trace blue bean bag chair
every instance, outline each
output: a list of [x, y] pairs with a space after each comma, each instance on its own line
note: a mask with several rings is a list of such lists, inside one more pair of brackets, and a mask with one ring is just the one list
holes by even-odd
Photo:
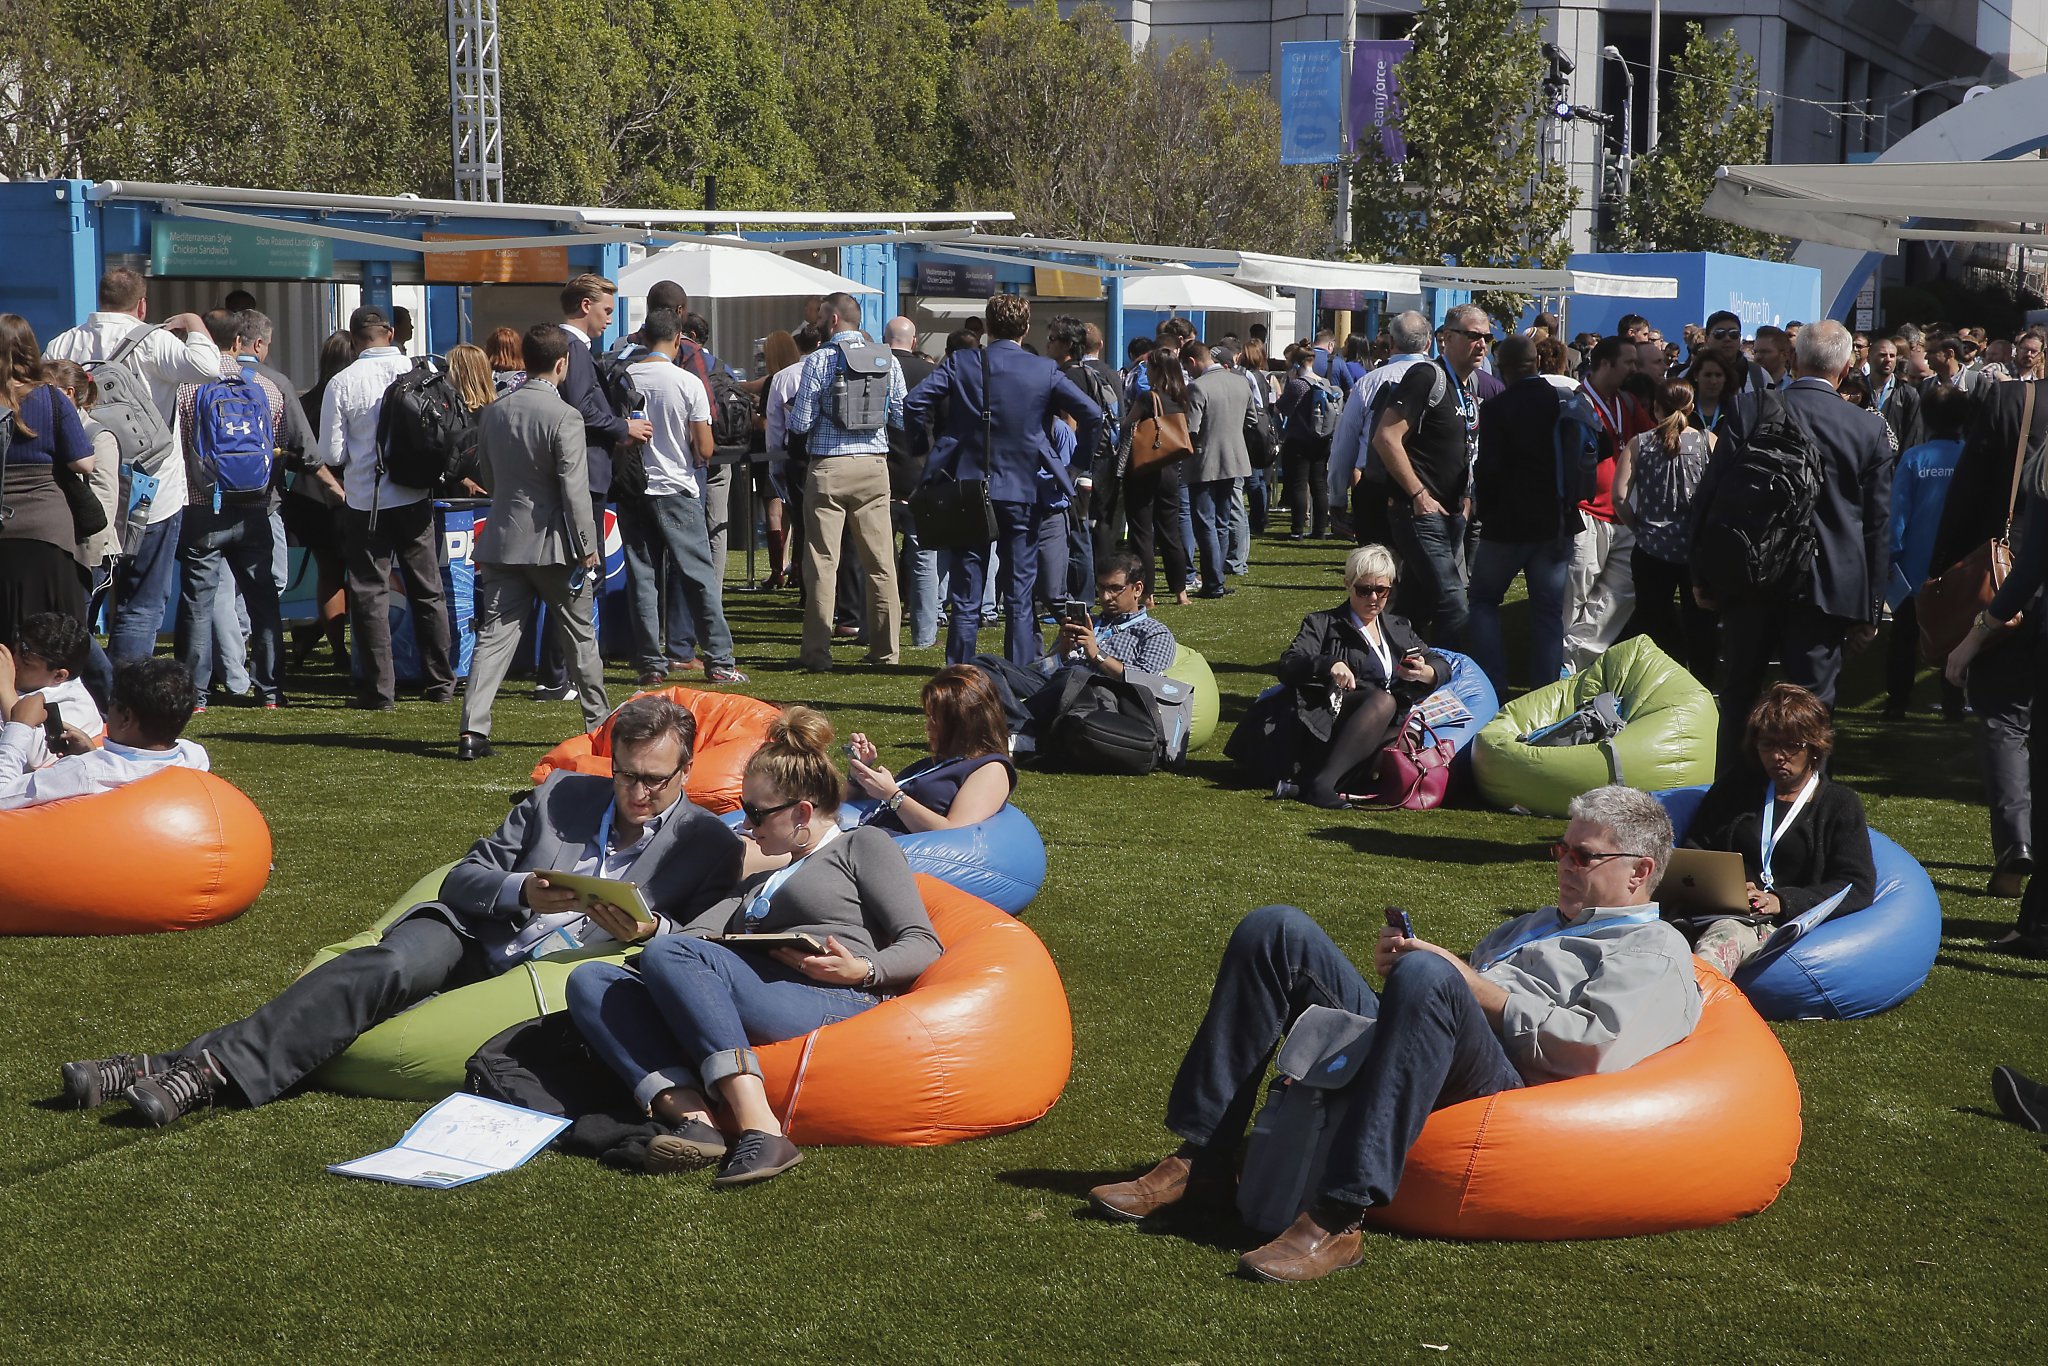
[[1471, 720], [1434, 728], [1437, 737], [1451, 740], [1457, 752], [1463, 752], [1499, 711], [1498, 697], [1489, 679], [1471, 657], [1448, 650], [1437, 649], [1451, 666], [1450, 676], [1444, 685], [1421, 704], [1424, 708], [1447, 694], [1471, 714]]
[[[1873, 829], [1870, 838], [1877, 883], [1872, 904], [1865, 909], [1825, 920], [1783, 948], [1760, 953], [1738, 969], [1735, 980], [1767, 1020], [1854, 1019], [1876, 1014], [1902, 1003], [1925, 983], [1939, 948], [1943, 916], [1936, 891], [1924, 869], [1900, 845]], [[1658, 792], [1681, 839], [1706, 792], [1704, 786]], [[1832, 899], [1807, 912], [1805, 917], [1821, 921], [1837, 902]]]
[[[935, 877], [1012, 915], [1021, 915], [1042, 888], [1048, 866], [1043, 840], [1029, 816], [1008, 803], [990, 818], [962, 828], [897, 835], [897, 842], [912, 870]], [[873, 804], [848, 802], [841, 809], [844, 818], [857, 821]], [[720, 817], [736, 829], [744, 815], [736, 810]]]

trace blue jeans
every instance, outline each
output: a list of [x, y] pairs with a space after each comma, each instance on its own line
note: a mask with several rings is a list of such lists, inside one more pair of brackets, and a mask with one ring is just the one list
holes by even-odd
[[118, 562], [107, 653], [115, 665], [154, 654], [158, 633], [177, 584], [177, 555], [186, 511], [182, 509], [166, 519], [148, 526], [137, 543], [127, 548]]
[[936, 644], [940, 602], [938, 551], [923, 549], [919, 544], [914, 521], [907, 502], [899, 501], [893, 505], [892, 514], [902, 536], [898, 572], [913, 648], [929, 648]]
[[691, 494], [677, 493], [622, 501], [616, 506], [626, 558], [635, 665], [643, 671], [658, 672], [665, 668], [663, 646], [662, 575], [665, 562], [670, 590], [681, 599], [698, 631], [699, 650], [707, 666], [730, 666], [734, 661], [733, 642], [722, 608], [722, 583], [713, 566], [704, 502]]
[[1221, 1155], [1231, 1152], [1250, 1121], [1271, 1056], [1288, 1029], [1310, 1005], [1322, 1005], [1377, 1019], [1367, 1059], [1353, 1084], [1356, 1099], [1333, 1135], [1322, 1195], [1357, 1205], [1385, 1205], [1398, 1189], [1406, 1156], [1433, 1110], [1524, 1084], [1456, 966], [1432, 954], [1412, 953], [1399, 958], [1380, 998], [1325, 931], [1301, 910], [1287, 906], [1266, 906], [1252, 912], [1235, 929], [1224, 953], [1209, 1005], [1170, 1091], [1166, 1123], [1172, 1133]]
[[1049, 604], [1056, 603], [1065, 595], [1069, 572], [1069, 545], [1068, 520], [1072, 513], [1069, 508], [1056, 508], [1041, 512], [1036, 542], [1036, 597]]
[[785, 1041], [870, 1009], [880, 998], [859, 988], [822, 986], [760, 953], [742, 953], [698, 939], [667, 935], [651, 942], [637, 961], [637, 971], [601, 961], [582, 964], [572, 972], [565, 992], [570, 1014], [595, 1053], [630, 1085], [643, 1107], [663, 1090], [685, 1087], [713, 1099], [715, 1085], [729, 1076], [760, 1070], [750, 1045]]
[[1225, 543], [1235, 495], [1235, 481], [1224, 479], [1196, 482], [1189, 487], [1199, 568], [1205, 590], [1212, 591], [1224, 585], [1226, 549]]
[[1178, 507], [1178, 522], [1181, 542], [1191, 562], [1198, 546], [1192, 510], [1191, 485], [1185, 478], [1185, 471], [1182, 471], [1182, 482], [1175, 491]]
[[[1004, 657], [1025, 667], [1036, 661], [1041, 648], [1032, 601], [1037, 579], [1036, 547], [1042, 515], [1033, 503], [994, 501], [1001, 561], [996, 581], [1006, 609]], [[949, 665], [970, 662], [975, 655], [990, 548], [978, 547], [948, 552], [949, 619], [946, 657]]]
[[[1067, 574], [1064, 593], [1070, 599], [1088, 601], [1094, 599], [1095, 564], [1094, 529], [1080, 500], [1067, 509]], [[1085, 490], [1080, 498], [1085, 501], [1089, 495]]]
[[1398, 608], [1425, 641], [1454, 648], [1463, 645], [1470, 612], [1460, 559], [1465, 535], [1466, 518], [1456, 513], [1416, 517], [1398, 508], [1391, 513], [1391, 546], [1401, 558], [1403, 572], [1397, 588]]
[[[202, 697], [211, 679], [217, 621], [216, 602], [225, 599], [228, 621], [234, 621], [234, 588], [238, 587], [249, 611], [251, 628], [250, 671], [259, 701], [282, 700], [279, 666], [282, 629], [279, 596], [274, 571], [273, 526], [267, 509], [259, 504], [242, 507], [229, 506], [217, 513], [208, 508], [186, 508], [178, 560], [184, 569], [175, 634], [178, 657], [193, 677]], [[232, 586], [223, 577], [223, 569], [232, 576]]]
[[1499, 608], [1516, 573], [1525, 576], [1530, 604], [1529, 687], [1539, 687], [1557, 680], [1562, 665], [1564, 625], [1563, 617], [1566, 576], [1571, 557], [1572, 540], [1562, 536], [1549, 541], [1515, 542], [1488, 540], [1482, 534], [1472, 565], [1469, 589], [1469, 644], [1472, 655], [1497, 692], [1504, 695], [1509, 683]]

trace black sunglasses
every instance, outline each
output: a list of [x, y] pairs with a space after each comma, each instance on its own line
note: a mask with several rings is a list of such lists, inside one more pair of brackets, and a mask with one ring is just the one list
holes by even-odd
[[1495, 339], [1495, 334], [1490, 331], [1484, 332], [1460, 328], [1445, 328], [1447, 332], [1463, 336], [1474, 341], [1489, 343]]
[[775, 806], [761, 807], [742, 801], [741, 808], [749, 828], [758, 828], [772, 816], [795, 806], [803, 799], [799, 798], [790, 800]]
[[1710, 331], [1708, 335], [1711, 339], [1720, 340], [1732, 340], [1739, 339], [1741, 334], [1739, 329], [1725, 328], [1719, 328]]
[[1595, 852], [1561, 842], [1550, 845], [1550, 856], [1557, 861], [1568, 861], [1573, 867], [1582, 871], [1590, 868], [1597, 863], [1616, 858], [1638, 858], [1646, 855], [1627, 852]]

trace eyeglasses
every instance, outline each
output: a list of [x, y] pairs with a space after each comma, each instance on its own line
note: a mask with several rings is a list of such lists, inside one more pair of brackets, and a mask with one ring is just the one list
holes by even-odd
[[1757, 743], [1758, 751], [1763, 754], [1774, 755], [1795, 755], [1804, 751], [1811, 746], [1806, 742], [1766, 738], [1760, 738]]
[[1353, 596], [1366, 597], [1384, 597], [1391, 593], [1392, 585], [1359, 582], [1351, 585], [1350, 592]]
[[637, 789], [651, 792], [659, 789], [675, 779], [684, 769], [679, 766], [666, 776], [659, 776], [633, 773], [615, 768], [613, 778], [630, 790]]
[[1445, 328], [1447, 332], [1462, 336], [1472, 341], [1480, 343], [1490, 343], [1494, 338], [1494, 334], [1490, 331], [1478, 331], [1460, 328]]
[[1115, 597], [1139, 585], [1137, 581], [1115, 584], [1097, 584], [1098, 597]]
[[1719, 328], [1709, 331], [1707, 335], [1713, 340], [1739, 340], [1741, 335], [1739, 328]]
[[741, 807], [747, 823], [752, 828], [758, 828], [774, 815], [791, 808], [798, 804], [802, 799], [798, 798], [771, 807], [761, 807], [742, 801]]
[[1555, 861], [1568, 863], [1577, 870], [1584, 871], [1599, 863], [1615, 858], [1637, 858], [1647, 856], [1642, 854], [1618, 851], [1612, 852], [1597, 852], [1560, 842], [1550, 845], [1550, 854]]

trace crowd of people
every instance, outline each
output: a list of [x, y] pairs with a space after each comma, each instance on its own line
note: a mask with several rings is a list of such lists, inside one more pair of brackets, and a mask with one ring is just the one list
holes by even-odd
[[[1311, 1003], [1378, 1019], [1377, 1040], [1311, 1207], [1242, 1266], [1262, 1279], [1308, 1279], [1357, 1261], [1360, 1212], [1388, 1201], [1430, 1110], [1507, 1088], [1624, 1067], [1685, 1037], [1701, 1010], [1692, 953], [1731, 975], [1783, 921], [1827, 900], [1852, 913], [1876, 894], [1860, 800], [1826, 774], [1842, 661], [1890, 623], [1887, 718], [1908, 714], [1928, 582], [2019, 522], [2018, 557], [1989, 604], [1940, 657], [1943, 715], [1982, 718], [1997, 896], [2026, 895], [2006, 950], [2048, 957], [2048, 884], [2034, 877], [2030, 721], [2048, 557], [2048, 413], [2035, 414], [2042, 333], [1997, 343], [1966, 331], [1867, 339], [1830, 320], [1754, 332], [1723, 311], [1671, 344], [1639, 317], [1567, 344], [1548, 314], [1509, 336], [1478, 306], [1392, 316], [1378, 339], [1324, 332], [1271, 355], [1264, 331], [1205, 339], [1172, 318], [1112, 366], [1094, 325], [1055, 316], [1034, 339], [1030, 304], [1005, 293], [928, 357], [906, 317], [869, 336], [849, 295], [807, 300], [802, 327], [767, 337], [761, 375], [727, 368], [680, 288], [657, 285], [643, 324], [609, 352], [618, 291], [590, 274], [561, 290], [561, 316], [416, 364], [397, 317], [363, 306], [327, 342], [305, 393], [268, 364], [273, 325], [246, 297], [152, 327], [143, 277], [119, 267], [101, 281], [98, 311], [42, 348], [20, 317], [0, 317], [11, 413], [0, 574], [0, 808], [84, 795], [208, 757], [182, 730], [218, 694], [274, 709], [325, 642], [359, 709], [398, 705], [391, 585], [408, 600], [423, 702], [460, 704], [456, 757], [489, 756], [492, 703], [521, 658], [532, 658], [537, 697], [577, 700], [587, 731], [610, 720], [613, 777], [551, 776], [378, 943], [325, 962], [254, 1013], [175, 1048], [65, 1064], [64, 1097], [81, 1108], [121, 1098], [158, 1126], [221, 1099], [263, 1105], [398, 1010], [559, 947], [646, 943], [631, 966], [588, 963], [570, 977], [569, 1017], [652, 1124], [600, 1156], [655, 1173], [717, 1165], [719, 1185], [764, 1181], [802, 1160], [769, 1106], [753, 1049], [852, 1015], [910, 987], [942, 951], [893, 834], [967, 826], [995, 815], [1016, 788], [1018, 743], [1079, 680], [1123, 685], [1165, 674], [1177, 645], [1155, 606], [1225, 598], [1283, 506], [1292, 540], [1349, 538], [1340, 604], [1310, 613], [1272, 667], [1291, 791], [1316, 807], [1347, 807], [1461, 651], [1504, 693], [1576, 673], [1624, 638], [1643, 634], [1719, 696], [1718, 779], [1682, 840], [1657, 801], [1619, 784], [1580, 795], [1556, 857], [1558, 904], [1507, 923], [1461, 958], [1391, 923], [1376, 948], [1379, 994], [1299, 909], [1266, 906], [1237, 927], [1167, 1110], [1182, 1146], [1145, 1175], [1092, 1193], [1103, 1213], [1135, 1219], [1224, 1189], [1272, 1048]], [[827, 672], [843, 643], [877, 667], [944, 640], [946, 665], [922, 691], [931, 755], [893, 774], [864, 734], [841, 747], [820, 712], [788, 707], [746, 767], [738, 835], [684, 797], [697, 731], [690, 711], [656, 695], [611, 711], [593, 608], [608, 507], [625, 543], [632, 673], [648, 689], [685, 669], [713, 686], [747, 682], [723, 605], [731, 484], [755, 480], [772, 563], [763, 588], [802, 592], [800, 667]], [[1680, 929], [1653, 906], [1676, 843], [1741, 856], [1747, 907]], [[436, 498], [488, 500], [476, 557], [474, 659], [461, 680], [436, 545]], [[288, 541], [316, 566], [318, 616], [288, 643], [280, 606]], [[657, 912], [652, 922], [550, 883], [550, 872], [636, 880]], [[1502, 607], [1518, 574], [1529, 598], [1526, 658], [1510, 667]], [[2015, 1072], [2000, 1101], [2029, 1114], [2042, 1097]], [[173, 656], [156, 658], [158, 627], [176, 602]], [[1001, 620], [1001, 652], [980, 649], [980, 627]], [[421, 412], [452, 435], [421, 446]]]

